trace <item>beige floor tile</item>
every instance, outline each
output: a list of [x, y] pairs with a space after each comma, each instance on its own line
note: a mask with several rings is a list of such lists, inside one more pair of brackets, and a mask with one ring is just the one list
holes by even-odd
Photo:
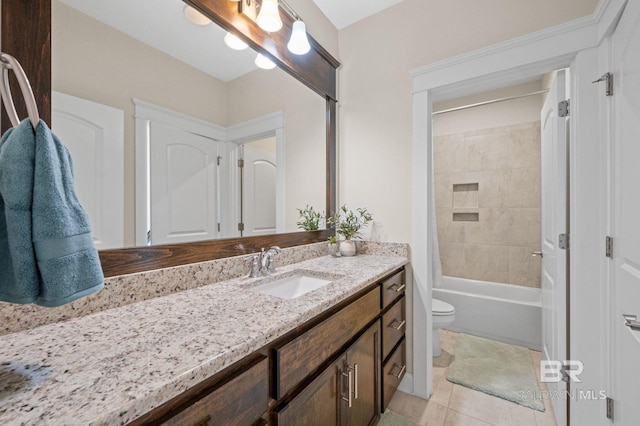
[[447, 415], [445, 419], [444, 426], [493, 426], [489, 423], [487, 423], [469, 416], [465, 415], [454, 410], [447, 410]]
[[431, 396], [428, 400], [443, 406], [447, 407], [449, 403], [450, 398], [453, 387], [453, 383], [449, 382], [446, 378], [447, 372], [447, 368], [434, 366], [433, 371], [433, 391]]
[[431, 401], [424, 400], [420, 398], [398, 391], [394, 395], [388, 407], [392, 411], [411, 420], [420, 425], [437, 426], [443, 426], [447, 411], [446, 407]]
[[517, 404], [457, 385], [454, 385], [449, 403], [449, 408], [461, 413], [498, 426], [536, 426], [534, 410], [521, 406]]

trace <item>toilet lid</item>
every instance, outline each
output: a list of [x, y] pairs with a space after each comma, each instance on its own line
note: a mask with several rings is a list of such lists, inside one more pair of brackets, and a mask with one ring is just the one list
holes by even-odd
[[432, 314], [436, 316], [446, 315], [450, 315], [455, 313], [455, 308], [448, 303], [437, 299], [432, 299]]

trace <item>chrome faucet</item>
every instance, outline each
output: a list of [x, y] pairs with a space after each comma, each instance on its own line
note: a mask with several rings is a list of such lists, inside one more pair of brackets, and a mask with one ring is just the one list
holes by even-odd
[[280, 253], [281, 249], [277, 246], [274, 246], [265, 251], [263, 247], [260, 253], [253, 254], [246, 259], [251, 262], [249, 277], [253, 278], [258, 277], [264, 274], [268, 275], [276, 271], [274, 256]]

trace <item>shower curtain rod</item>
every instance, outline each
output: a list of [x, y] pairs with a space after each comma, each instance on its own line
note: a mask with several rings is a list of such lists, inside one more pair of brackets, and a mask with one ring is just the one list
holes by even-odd
[[482, 106], [495, 103], [517, 99], [535, 95], [546, 93], [550, 90], [546, 89], [544, 90], [536, 91], [521, 95], [507, 97], [495, 99], [467, 105], [452, 108], [431, 113], [432, 115], [436, 115], [475, 107]]

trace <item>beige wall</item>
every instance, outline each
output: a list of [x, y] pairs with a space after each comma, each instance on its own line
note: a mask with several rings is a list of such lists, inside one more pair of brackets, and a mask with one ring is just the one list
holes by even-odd
[[597, 5], [597, 0], [570, 0], [559, 2], [552, 0], [502, 0], [480, 1], [470, 0], [448, 1], [406, 0], [390, 8], [339, 31], [339, 49], [342, 66], [339, 76], [339, 202], [355, 203], [369, 207], [379, 227], [377, 234], [382, 241], [411, 242], [411, 156], [412, 102], [410, 69], [425, 65], [579, 17], [591, 14]]

